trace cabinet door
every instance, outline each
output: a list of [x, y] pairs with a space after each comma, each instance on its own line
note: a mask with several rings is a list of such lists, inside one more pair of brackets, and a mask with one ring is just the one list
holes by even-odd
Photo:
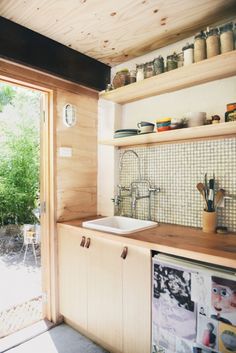
[[128, 253], [126, 258], [123, 262], [123, 353], [149, 353], [151, 345], [151, 257], [150, 250], [134, 246], [128, 246]]
[[87, 253], [85, 248], [80, 246], [82, 238], [78, 230], [68, 229], [63, 229], [58, 226], [59, 248], [59, 299], [60, 313], [83, 329], [87, 329]]
[[89, 254], [88, 261], [88, 332], [95, 337], [96, 341], [107, 348], [111, 352], [122, 352], [122, 260], [120, 256], [122, 251], [122, 245], [116, 242], [105, 240], [95, 236], [91, 240], [91, 244], [88, 250]]

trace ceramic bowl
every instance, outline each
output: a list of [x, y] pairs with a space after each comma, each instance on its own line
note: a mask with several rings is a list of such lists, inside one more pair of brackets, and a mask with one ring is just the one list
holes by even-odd
[[154, 128], [154, 124], [150, 125], [142, 126], [140, 128], [140, 132], [138, 133], [149, 133], [153, 132]]

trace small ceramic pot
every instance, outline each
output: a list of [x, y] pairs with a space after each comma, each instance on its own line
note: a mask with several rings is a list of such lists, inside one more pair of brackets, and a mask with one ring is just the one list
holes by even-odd
[[199, 126], [204, 125], [204, 123], [206, 119], [206, 113], [204, 112], [189, 112], [185, 114], [184, 117], [185, 118], [188, 120], [188, 126], [191, 127]]

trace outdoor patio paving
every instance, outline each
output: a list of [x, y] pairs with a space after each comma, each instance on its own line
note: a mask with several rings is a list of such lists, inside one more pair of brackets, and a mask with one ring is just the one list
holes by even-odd
[[[37, 249], [37, 266], [36, 264], [31, 247], [27, 252], [25, 262], [23, 262], [24, 254], [24, 249], [20, 250], [22, 247], [22, 242], [11, 238], [9, 242], [9, 251], [5, 251], [5, 254], [0, 250], [0, 293], [1, 297], [0, 304], [0, 338], [6, 335], [24, 327], [42, 318], [42, 300], [41, 279], [40, 256], [40, 248]], [[14, 241], [14, 246], [11, 245]]]

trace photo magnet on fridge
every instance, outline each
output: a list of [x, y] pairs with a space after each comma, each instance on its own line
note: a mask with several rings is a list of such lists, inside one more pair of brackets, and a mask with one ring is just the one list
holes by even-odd
[[211, 293], [211, 318], [212, 318], [221, 322], [232, 325], [236, 325], [236, 281], [225, 279], [220, 277], [212, 276]]
[[233, 325], [228, 325], [220, 322], [219, 325], [219, 351], [222, 353], [232, 353], [236, 352], [236, 327], [232, 326]]
[[197, 342], [199, 345], [204, 346], [209, 349], [218, 350], [218, 321], [209, 318], [201, 315], [198, 315], [197, 336]]

